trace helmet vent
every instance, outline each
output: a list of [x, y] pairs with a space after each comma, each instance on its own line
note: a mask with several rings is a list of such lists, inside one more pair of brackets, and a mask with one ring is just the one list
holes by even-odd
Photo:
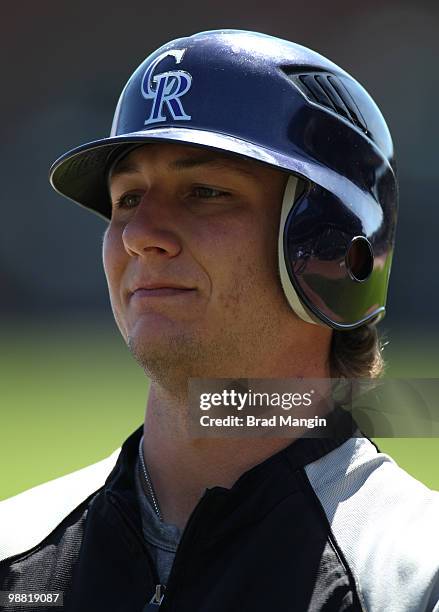
[[312, 102], [320, 105], [336, 113], [343, 118], [362, 130], [364, 133], [368, 134], [367, 126], [358, 108], [350, 94], [339, 78], [331, 74], [321, 72], [296, 75], [291, 75], [294, 82], [308, 99]]

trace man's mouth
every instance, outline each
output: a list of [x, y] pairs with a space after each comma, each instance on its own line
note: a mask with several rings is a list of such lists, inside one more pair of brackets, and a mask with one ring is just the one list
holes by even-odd
[[167, 297], [183, 295], [192, 292], [196, 290], [192, 288], [187, 288], [167, 286], [161, 286], [159, 287], [138, 287], [135, 291], [131, 293], [131, 298], [139, 299], [143, 298], [156, 297]]
[[187, 295], [197, 290], [196, 288], [183, 285], [174, 282], [170, 280], [157, 280], [159, 281], [151, 282], [141, 281], [133, 284], [133, 285], [129, 291], [129, 299], [159, 298], [162, 297], [175, 297]]

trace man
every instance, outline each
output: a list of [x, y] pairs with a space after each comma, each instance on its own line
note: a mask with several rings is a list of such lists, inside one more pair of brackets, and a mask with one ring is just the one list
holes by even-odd
[[[251, 611], [439, 610], [438, 514], [439, 496], [409, 476], [365, 438], [344, 433], [330, 437], [193, 438], [188, 397], [189, 378], [295, 379], [378, 376], [382, 366], [375, 324], [384, 313], [396, 218], [396, 189], [392, 143], [383, 117], [365, 90], [344, 71], [316, 53], [292, 43], [254, 33], [229, 30], [207, 32], [171, 42], [154, 52], [134, 73], [121, 94], [110, 138], [81, 146], [54, 162], [50, 181], [59, 192], [110, 220], [104, 237], [103, 258], [115, 320], [132, 353], [152, 381], [144, 423], [114, 455], [100, 463], [5, 501], [0, 507], [0, 586], [9, 593], [62, 593], [65, 610], [244, 612]], [[23, 610], [33, 605], [28, 599], [20, 600]]]

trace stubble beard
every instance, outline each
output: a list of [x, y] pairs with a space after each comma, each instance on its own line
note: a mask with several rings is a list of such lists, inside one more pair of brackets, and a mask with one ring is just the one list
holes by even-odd
[[135, 337], [128, 337], [127, 343], [131, 354], [150, 380], [158, 385], [169, 393], [182, 399], [187, 396], [187, 386], [189, 378], [216, 378], [232, 376], [230, 366], [232, 359], [231, 351], [233, 351], [233, 362], [236, 358], [239, 347], [239, 340], [234, 333], [226, 332], [215, 338], [210, 339], [197, 337], [189, 333], [180, 333], [164, 339], [162, 343], [153, 345]]

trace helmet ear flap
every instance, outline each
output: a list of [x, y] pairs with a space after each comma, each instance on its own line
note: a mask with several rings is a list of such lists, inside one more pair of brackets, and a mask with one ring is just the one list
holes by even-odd
[[370, 215], [371, 206], [355, 209], [321, 186], [291, 176], [288, 181], [283, 199], [278, 242], [280, 279], [285, 295], [293, 311], [303, 320], [309, 323], [324, 325], [341, 330], [354, 329], [383, 315], [388, 278], [388, 271], [376, 255], [381, 246], [378, 233], [365, 234]]

